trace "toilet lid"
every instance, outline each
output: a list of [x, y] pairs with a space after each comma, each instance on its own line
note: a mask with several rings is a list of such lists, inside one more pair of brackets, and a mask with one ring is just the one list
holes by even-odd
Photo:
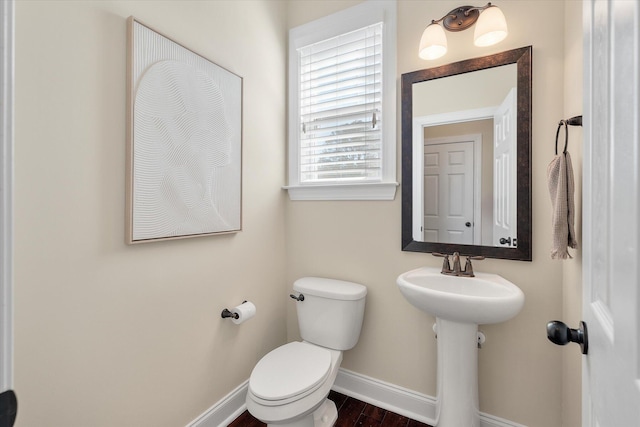
[[298, 395], [310, 393], [322, 384], [329, 374], [331, 363], [331, 354], [327, 349], [300, 342], [292, 342], [276, 349], [267, 354], [257, 363], [250, 376], [249, 387], [254, 395], [265, 400], [283, 400]]

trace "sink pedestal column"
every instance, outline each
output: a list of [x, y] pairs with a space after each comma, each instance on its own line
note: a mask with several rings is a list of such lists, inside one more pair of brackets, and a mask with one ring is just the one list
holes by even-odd
[[478, 326], [474, 324], [462, 323], [436, 318], [437, 330], [437, 387], [436, 410], [436, 427], [480, 427], [478, 395], [478, 359], [477, 336]]

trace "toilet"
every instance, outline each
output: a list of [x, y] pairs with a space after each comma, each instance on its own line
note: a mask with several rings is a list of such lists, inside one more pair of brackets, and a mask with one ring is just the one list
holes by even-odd
[[362, 285], [345, 281], [314, 277], [306, 277], [296, 280], [292, 289], [299, 294], [290, 296], [297, 300], [296, 304], [300, 333], [302, 341], [289, 343], [277, 348], [266, 355], [257, 363], [250, 376], [246, 401], [248, 411], [256, 418], [270, 426], [305, 427], [332, 427], [337, 419], [337, 410], [334, 402], [326, 399], [338, 373], [344, 351], [352, 348], [357, 344], [362, 326], [367, 288]]

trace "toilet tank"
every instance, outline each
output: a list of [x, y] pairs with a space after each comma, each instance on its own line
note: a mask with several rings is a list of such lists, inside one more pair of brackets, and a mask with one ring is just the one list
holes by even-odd
[[339, 280], [314, 277], [306, 277], [294, 281], [293, 289], [304, 296], [304, 300], [296, 303], [300, 333], [303, 340], [320, 346], [338, 350], [349, 350], [355, 346], [359, 338], [363, 320], [367, 288], [360, 284]]

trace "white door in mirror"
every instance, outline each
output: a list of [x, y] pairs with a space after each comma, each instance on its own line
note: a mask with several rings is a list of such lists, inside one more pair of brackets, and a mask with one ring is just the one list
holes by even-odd
[[441, 144], [425, 144], [424, 149], [424, 241], [464, 244], [473, 244], [474, 187], [473, 142], [456, 142]]
[[517, 144], [516, 125], [517, 103], [516, 88], [512, 88], [494, 114], [494, 179], [493, 240], [493, 246], [508, 246], [515, 247], [517, 242], [516, 211], [516, 202], [517, 190], [516, 186], [517, 174]]

